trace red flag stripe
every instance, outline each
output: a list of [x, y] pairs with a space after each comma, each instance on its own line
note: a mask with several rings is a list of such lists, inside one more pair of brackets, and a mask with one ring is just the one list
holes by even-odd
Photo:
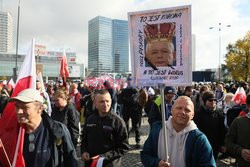
[[63, 77], [69, 77], [69, 74], [67, 62], [67, 58], [65, 52], [64, 52], [61, 62], [60, 72], [60, 76]]
[[4, 156], [8, 162], [8, 165], [11, 167], [11, 164], [7, 154], [4, 146], [1, 139], [0, 140], [0, 149], [3, 149], [4, 155]]
[[[25, 167], [25, 164], [24, 159], [22, 154], [23, 150], [23, 146], [25, 129], [22, 127], [20, 127], [20, 125], [17, 121], [15, 109], [15, 102], [9, 102], [6, 106], [4, 110], [3, 114], [0, 120], [0, 138], [1, 138], [6, 150], [6, 152], [10, 161], [11, 163], [12, 161], [12, 166], [19, 167]], [[19, 73], [17, 82], [15, 88], [11, 97], [15, 97], [20, 92], [25, 89], [30, 88], [34, 88], [35, 90], [36, 71], [35, 66], [34, 45], [34, 41], [33, 39], [31, 47], [23, 62], [22, 66]], [[8, 166], [8, 162], [3, 158], [3, 153], [4, 152], [0, 151], [0, 161], [3, 166]]]

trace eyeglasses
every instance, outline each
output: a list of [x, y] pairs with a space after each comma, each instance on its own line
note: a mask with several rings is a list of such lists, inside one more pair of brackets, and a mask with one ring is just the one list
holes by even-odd
[[29, 146], [29, 152], [33, 152], [35, 149], [35, 143], [34, 145], [35, 135], [33, 134], [29, 134], [29, 143], [30, 141]]
[[208, 99], [209, 102], [217, 102], [217, 99]]

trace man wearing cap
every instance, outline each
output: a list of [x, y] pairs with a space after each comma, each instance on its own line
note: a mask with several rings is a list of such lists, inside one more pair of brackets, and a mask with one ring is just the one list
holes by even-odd
[[[167, 121], [171, 114], [171, 109], [174, 102], [174, 98], [175, 98], [177, 92], [175, 87], [170, 86], [166, 86], [164, 90], [165, 107], [165, 111], [166, 119]], [[158, 121], [162, 121], [161, 106], [161, 96], [159, 96], [154, 102], [154, 103], [150, 111], [148, 121], [151, 127], [153, 123]]]
[[25, 162], [25, 167], [30, 167], [37, 166], [35, 167], [56, 166], [77, 166], [77, 159], [76, 152], [72, 143], [68, 129], [62, 124], [54, 121], [50, 118], [46, 112], [43, 112], [43, 98], [40, 94], [40, 92], [34, 89], [26, 89], [17, 94], [19, 95], [10, 99], [16, 102], [16, 107], [17, 119], [18, 123], [23, 124], [25, 128], [24, 142], [23, 149], [23, 154]]
[[216, 104], [217, 100], [214, 93], [211, 91], [205, 91], [203, 94], [202, 99], [204, 103], [204, 105], [200, 107], [194, 118], [194, 121], [199, 129], [200, 130], [206, 135], [213, 149], [213, 152], [215, 160], [217, 160], [218, 154], [221, 149], [222, 152], [225, 147], [221, 147], [224, 145], [224, 139], [226, 132], [226, 130], [224, 124], [224, 117], [222, 111], [221, 111], [216, 108]]

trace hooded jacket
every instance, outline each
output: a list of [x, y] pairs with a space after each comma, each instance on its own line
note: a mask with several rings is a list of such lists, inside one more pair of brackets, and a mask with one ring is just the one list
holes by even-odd
[[[212, 149], [205, 135], [197, 129], [196, 128], [192, 130], [191, 129], [186, 132], [187, 133], [186, 140], [182, 140], [182, 141], [186, 141], [181, 145], [184, 147], [184, 159], [186, 167], [199, 166], [216, 166], [215, 159], [214, 161]], [[161, 122], [157, 122], [153, 124], [153, 125], [149, 135], [145, 143], [142, 151], [141, 152], [141, 160], [144, 166], [147, 167], [157, 167], [161, 159], [159, 156], [160, 152], [159, 149], [160, 145], [159, 143], [158, 145], [160, 132], [162, 128]], [[170, 131], [170, 137], [171, 135], [172, 131], [171, 133]], [[175, 156], [179, 156], [177, 155], [172, 155]], [[166, 121], [169, 122], [171, 121]], [[171, 156], [171, 151], [170, 154]]]

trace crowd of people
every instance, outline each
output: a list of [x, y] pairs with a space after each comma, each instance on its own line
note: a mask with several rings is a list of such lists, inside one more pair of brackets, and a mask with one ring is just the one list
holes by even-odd
[[[191, 86], [181, 86], [177, 87], [169, 86], [164, 87], [164, 97], [160, 96], [160, 90], [155, 87], [149, 87], [137, 88], [133, 86], [133, 78], [127, 77], [127, 87], [113, 88], [109, 80], [104, 81], [99, 89], [87, 84], [83, 81], [79, 83], [68, 82], [66, 86], [58, 82], [53, 85], [45, 83], [45, 90], [40, 81], [36, 82], [36, 90], [26, 88], [15, 97], [11, 97], [12, 88], [0, 82], [0, 117], [7, 103], [16, 102], [17, 122], [25, 125], [24, 148], [23, 153], [25, 161], [27, 167], [32, 166], [78, 166], [76, 149], [80, 148], [82, 160], [90, 167], [100, 162], [103, 166], [121, 166], [122, 157], [130, 148], [128, 139], [131, 132], [135, 133], [135, 149], [141, 149], [141, 160], [144, 166], [216, 166], [216, 160], [230, 156], [236, 158], [237, 166], [250, 166], [250, 90], [249, 83], [195, 83]], [[162, 98], [164, 98], [164, 102], [167, 133], [167, 144], [169, 148], [168, 157], [164, 156], [164, 143], [162, 131]], [[147, 116], [150, 130], [146, 143], [141, 143], [141, 120], [143, 116]], [[130, 118], [133, 125], [129, 126]]]

